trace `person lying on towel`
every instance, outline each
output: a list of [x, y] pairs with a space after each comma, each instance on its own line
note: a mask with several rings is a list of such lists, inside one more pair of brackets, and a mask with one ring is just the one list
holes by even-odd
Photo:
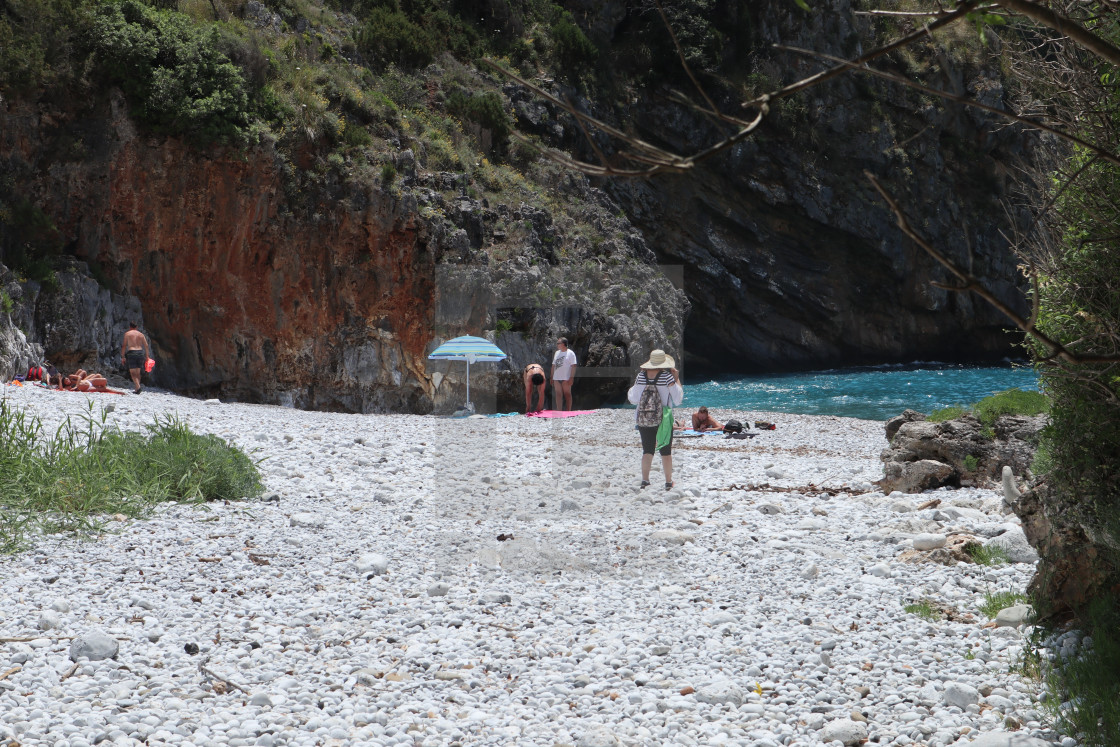
[[697, 412], [692, 415], [692, 429], [698, 432], [702, 432], [714, 430], [722, 430], [724, 426], [713, 418], [710, 415], [706, 406], [701, 406]]

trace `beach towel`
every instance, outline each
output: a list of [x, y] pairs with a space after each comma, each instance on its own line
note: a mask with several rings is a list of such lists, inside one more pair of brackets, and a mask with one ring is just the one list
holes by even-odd
[[545, 410], [539, 412], [527, 413], [526, 417], [553, 418], [563, 418], [595, 413], [598, 410], [570, 411], [565, 411]]
[[723, 436], [724, 432], [721, 430], [697, 431], [690, 429], [678, 431], [678, 436], [696, 437], [703, 436]]
[[112, 389], [107, 387], [101, 388], [90, 387], [89, 389], [83, 390], [59, 388], [61, 389], [51, 389], [51, 391], [60, 392], [64, 392], [84, 394], [97, 393], [123, 395], [127, 392]]

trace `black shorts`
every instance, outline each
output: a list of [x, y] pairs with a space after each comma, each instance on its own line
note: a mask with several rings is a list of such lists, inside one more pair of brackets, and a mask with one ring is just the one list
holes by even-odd
[[[637, 428], [641, 437], [643, 454], [654, 454], [656, 447], [656, 437], [658, 426], [642, 427]], [[672, 435], [669, 442], [660, 451], [661, 456], [666, 456], [671, 455]]]
[[125, 353], [126, 367], [129, 369], [144, 369], [146, 361], [146, 354], [141, 350], [130, 350]]

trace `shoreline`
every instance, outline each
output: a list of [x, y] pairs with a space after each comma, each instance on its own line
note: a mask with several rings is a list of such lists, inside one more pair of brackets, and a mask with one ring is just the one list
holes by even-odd
[[[604, 412], [557, 421], [520, 417], [459, 420], [417, 415], [355, 415], [302, 411], [269, 405], [219, 404], [150, 392], [114, 399], [110, 423], [138, 429], [160, 414], [175, 412], [197, 432], [221, 435], [262, 458], [263, 499], [202, 508], [168, 504], [148, 520], [115, 522], [96, 540], [43, 536], [28, 553], [0, 558], [0, 595], [14, 602], [0, 614], [0, 637], [35, 639], [0, 644], [0, 669], [21, 668], [0, 682], [0, 732], [27, 745], [139, 740], [164, 744], [726, 744], [819, 747], [838, 729], [855, 729], [876, 743], [964, 744], [1013, 718], [1050, 745], [1062, 742], [1046, 728], [1033, 699], [1038, 687], [1011, 670], [1024, 644], [1021, 630], [983, 627], [984, 590], [1023, 591], [1034, 564], [997, 566], [909, 564], [899, 559], [917, 533], [997, 527], [999, 496], [994, 490], [967, 489], [900, 498], [862, 490], [882, 475], [878, 452], [886, 445], [881, 421], [743, 411], [738, 414], [775, 421], [779, 428], [739, 442], [713, 437], [674, 441], [675, 490], [660, 490], [657, 459], [651, 489], [637, 490], [640, 452], [630, 413]], [[9, 396], [9, 402], [44, 417], [44, 427], [85, 411], [87, 397], [60, 398], [45, 392]], [[117, 658], [73, 665], [66, 638], [95, 630], [120, 639]], [[903, 609], [923, 599], [954, 609], [955, 619], [925, 620]], [[932, 496], [955, 508], [954, 517], [914, 508]]]

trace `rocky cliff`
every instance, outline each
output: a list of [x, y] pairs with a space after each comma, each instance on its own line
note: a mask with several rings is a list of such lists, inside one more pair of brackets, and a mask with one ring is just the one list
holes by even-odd
[[[267, 82], [293, 111], [252, 122], [258, 137], [235, 149], [161, 134], [176, 121], [154, 117], [152, 90], [112, 75], [112, 43], [91, 58], [75, 57], [72, 71], [100, 65], [100, 74], [72, 74], [67, 88], [3, 98], [0, 108], [0, 187], [35, 206], [51, 225], [60, 254], [86, 262], [95, 281], [65, 280], [62, 293], [27, 293], [15, 317], [31, 341], [59, 360], [112, 362], [122, 323], [141, 312], [159, 361], [154, 382], [184, 392], [323, 409], [441, 411], [463, 402], [465, 366], [429, 365], [425, 355], [440, 341], [460, 333], [488, 334], [512, 352], [509, 362], [474, 369], [483, 408], [512, 409], [522, 400], [518, 370], [530, 360], [548, 364], [556, 335], [570, 337], [589, 382], [574, 391], [580, 407], [618, 399], [634, 367], [651, 347], [665, 347], [695, 370], [744, 371], [935, 358], [971, 361], [1010, 353], [1003, 319], [976, 300], [931, 286], [944, 275], [902, 238], [861, 172], [866, 168], [883, 178], [930, 240], [972, 266], [1012, 303], [1019, 303], [1015, 262], [1004, 238], [1004, 175], [1030, 156], [1030, 136], [929, 97], [848, 76], [779, 105], [756, 136], [686, 176], [595, 183], [494, 145], [510, 106], [520, 127], [551, 144], [591, 156], [578, 125], [514, 85], [502, 87], [450, 54], [401, 74], [370, 58], [388, 31], [321, 8], [314, 22], [286, 6], [275, 14], [258, 2], [228, 8], [258, 33], [221, 47], [258, 93]], [[711, 66], [704, 79], [723, 108], [818, 69], [820, 65], [772, 48], [778, 42], [849, 56], [877, 37], [849, 0], [829, 0], [807, 15], [785, 0], [743, 2], [683, 2], [670, 13]], [[727, 133], [672, 99], [672, 50], [653, 44], [647, 15], [637, 6], [586, 0], [568, 7], [599, 44], [600, 68], [597, 103], [580, 96], [573, 71], [558, 70], [556, 90], [652, 142], [687, 153]], [[997, 106], [1003, 97], [998, 68], [985, 52], [959, 53], [931, 48], [886, 62], [953, 91], [968, 91]], [[560, 22], [538, 60], [550, 59], [576, 31]], [[493, 147], [505, 170], [495, 170], [482, 155]], [[680, 269], [672, 281], [656, 265]]]
[[[1006, 236], [1011, 234], [1002, 201], [1010, 193], [1009, 175], [1031, 159], [1038, 137], [991, 115], [854, 73], [779, 102], [758, 134], [686, 175], [662, 175], [649, 180], [611, 180], [605, 187], [642, 231], [661, 262], [685, 267], [684, 286], [693, 307], [686, 329], [686, 364], [712, 371], [753, 371], [921, 360], [975, 361], [1012, 355], [1016, 337], [1007, 333], [1008, 321], [979, 298], [935, 288], [930, 281], [947, 281], [945, 271], [900, 233], [891, 214], [862, 172], [871, 171], [892, 191], [929, 241], [989, 281], [1001, 298], [1022, 310], [1022, 282]], [[905, 29], [877, 30], [867, 16], [856, 16], [860, 3], [840, 0], [812, 3], [812, 14], [785, 0], [754, 3], [713, 3], [710, 24], [725, 33], [721, 73], [741, 85], [725, 86], [717, 74], [702, 78], [720, 107], [739, 115], [738, 102], [820, 71], [826, 64], [773, 48], [781, 44], [848, 58]], [[962, 51], [960, 35], [875, 62], [878, 67], [916, 77], [929, 85], [1001, 107], [1005, 96], [995, 48]], [[695, 153], [730, 133], [700, 113], [673, 102], [669, 85], [647, 88], [612, 108], [601, 101], [595, 114], [615, 118], [640, 138], [679, 153]], [[637, 8], [622, 14], [617, 3], [590, 3], [595, 24], [613, 37], [613, 45], [640, 47]], [[525, 107], [520, 124], [595, 159], [575, 126], [558, 138], [555, 115], [541, 118]], [[680, 90], [694, 94], [687, 80], [678, 82]]]
[[[548, 364], [557, 335], [569, 335], [581, 361], [601, 369], [601, 382], [577, 389], [577, 404], [593, 405], [620, 394], [637, 362], [653, 347], [679, 345], [688, 302], [656, 268], [642, 238], [610, 209], [608, 198], [579, 179], [567, 179], [572, 202], [584, 204], [611, 238], [594, 246], [571, 236], [547, 210], [522, 204], [490, 206], [466, 194], [467, 181], [454, 174], [409, 174], [410, 153], [398, 154], [405, 177], [395, 189], [349, 182], [311, 195], [302, 194], [267, 143], [245, 152], [193, 148], [178, 140], [137, 132], [118, 93], [101, 107], [78, 112], [6, 102], [0, 114], [0, 159], [15, 177], [16, 188], [52, 219], [68, 253], [99, 268], [128, 316], [142, 317], [157, 359], [154, 382], [182, 392], [310, 408], [363, 412], [400, 410], [423, 412], [447, 410], [464, 401], [465, 365], [429, 364], [425, 355], [444, 339], [462, 333], [500, 335], [512, 358], [489, 371], [474, 369], [474, 400], [485, 409], [516, 407], [521, 398], [519, 370], [530, 360]], [[66, 275], [59, 291], [26, 301], [22, 312], [26, 331], [62, 364], [76, 364], [86, 356], [115, 362], [124, 319], [105, 311], [90, 288], [75, 294], [77, 280]], [[83, 143], [82, 159], [59, 159], [55, 145], [62, 138]], [[516, 245], [496, 247], [503, 219], [521, 225]], [[500, 311], [518, 317], [497, 325]]]

